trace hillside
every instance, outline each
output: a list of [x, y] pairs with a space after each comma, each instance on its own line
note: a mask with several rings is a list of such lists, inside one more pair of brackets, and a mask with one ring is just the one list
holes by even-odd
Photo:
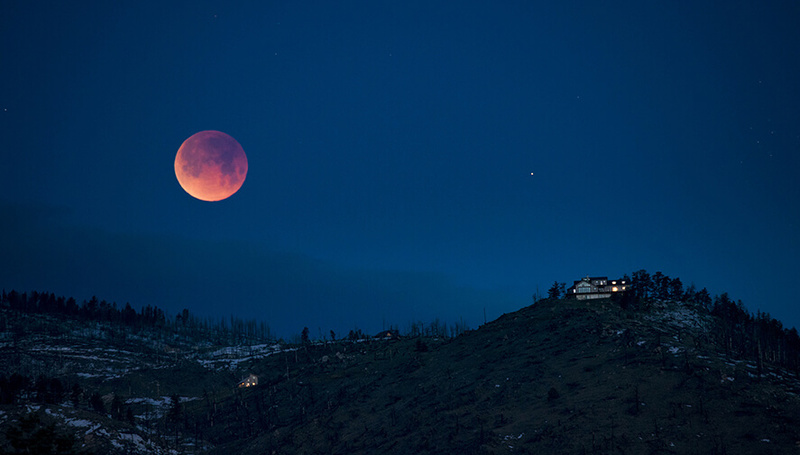
[[285, 380], [284, 358], [268, 358], [253, 365], [255, 370], [272, 378], [271, 384], [233, 396], [224, 417], [239, 424], [208, 433], [211, 438], [249, 453], [677, 453], [686, 454], [789, 453], [800, 439], [798, 420], [800, 384], [796, 372], [765, 368], [759, 376], [756, 363], [727, 358], [706, 341], [712, 320], [677, 302], [660, 303], [646, 313], [625, 312], [609, 301], [542, 301], [449, 341], [426, 340], [428, 351], [419, 349], [418, 339], [349, 348], [331, 347], [311, 350], [305, 362], [289, 364], [289, 380]]
[[[41, 398], [35, 383], [16, 396], [15, 402], [0, 406], [0, 443], [10, 448], [12, 435], [50, 428], [55, 434], [73, 435], [73, 449], [101, 453], [364, 453], [587, 453], [774, 454], [794, 453], [800, 440], [800, 382], [796, 369], [743, 357], [717, 341], [718, 319], [693, 304], [674, 301], [653, 301], [646, 310], [624, 310], [613, 301], [543, 300], [451, 339], [426, 337], [309, 343], [297, 346], [273, 345], [233, 346], [176, 335], [166, 339], [161, 331], [132, 333], [110, 325], [81, 323], [45, 315], [25, 315], [39, 324], [33, 333], [14, 332], [15, 316], [4, 308], [4, 343], [0, 355], [4, 372], [58, 378], [67, 390], [76, 383], [84, 392], [74, 400], [67, 391], [58, 399]], [[236, 382], [249, 372], [259, 375], [258, 387], [235, 389]], [[95, 393], [106, 400], [104, 408], [94, 409], [86, 398]], [[25, 415], [30, 420], [28, 432], [17, 422]]]
[[44, 438], [66, 437], [71, 448], [89, 453], [167, 453], [177, 445], [166, 423], [176, 399], [181, 405], [208, 396], [222, 397], [230, 393], [239, 379], [236, 363], [273, 353], [281, 347], [273, 344], [231, 345], [219, 342], [218, 337], [183, 332], [163, 327], [134, 327], [55, 314], [33, 314], [0, 307], [0, 409], [0, 454], [11, 445], [8, 430], [21, 430], [21, 444]]

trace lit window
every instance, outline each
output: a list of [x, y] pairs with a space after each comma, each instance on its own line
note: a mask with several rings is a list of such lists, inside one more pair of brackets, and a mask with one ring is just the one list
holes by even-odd
[[618, 289], [615, 285], [612, 289], [613, 292], [617, 292], [618, 290]]
[[616, 281], [612, 281], [612, 284], [615, 285], [617, 284]]

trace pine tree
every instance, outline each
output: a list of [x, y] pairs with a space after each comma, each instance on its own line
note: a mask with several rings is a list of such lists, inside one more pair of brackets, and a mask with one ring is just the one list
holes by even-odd
[[561, 296], [561, 289], [560, 285], [558, 281], [555, 281], [548, 291], [548, 298], [551, 299], [559, 299]]

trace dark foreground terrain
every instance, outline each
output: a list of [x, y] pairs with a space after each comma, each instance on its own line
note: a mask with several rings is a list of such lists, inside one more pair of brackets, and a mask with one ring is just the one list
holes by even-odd
[[[13, 440], [46, 430], [45, 435], [66, 438], [70, 452], [133, 453], [372, 454], [376, 453], [721, 454], [783, 454], [800, 452], [800, 383], [796, 369], [770, 360], [758, 342], [755, 358], [734, 349], [736, 332], [721, 338], [717, 319], [694, 304], [670, 301], [651, 301], [644, 310], [624, 310], [613, 301], [543, 300], [454, 338], [409, 337], [285, 345], [223, 346], [210, 341], [202, 345], [187, 338], [127, 337], [91, 332], [91, 336], [48, 337], [45, 322], [34, 344], [30, 334], [9, 335], [0, 354], [6, 378], [16, 370], [33, 378], [37, 365], [61, 381], [66, 390], [59, 399], [42, 400], [34, 384], [0, 408], [0, 446], [13, 453]], [[235, 388], [237, 380], [250, 373], [260, 376], [257, 387]], [[86, 399], [96, 391], [106, 406], [92, 406]], [[69, 395], [76, 383], [83, 392], [79, 397]]]

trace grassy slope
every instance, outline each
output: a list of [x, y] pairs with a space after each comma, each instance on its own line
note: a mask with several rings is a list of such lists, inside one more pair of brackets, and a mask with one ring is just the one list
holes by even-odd
[[[623, 313], [609, 302], [543, 302], [511, 314], [448, 342], [428, 340], [429, 352], [416, 352], [416, 340], [362, 344], [317, 346], [294, 353], [275, 355], [251, 365], [266, 384], [234, 394], [220, 405], [215, 419], [218, 423], [205, 434], [219, 445], [220, 454], [234, 448], [249, 453], [524, 453], [788, 453], [799, 439], [797, 377], [784, 371], [760, 379], [752, 365], [725, 360], [704, 341], [701, 330], [689, 323], [671, 320], [667, 308], [656, 314]], [[194, 413], [210, 412], [199, 403]]]
[[[75, 322], [35, 317], [16, 348], [9, 343], [2, 349], [2, 364], [32, 374], [45, 371], [80, 383], [89, 391], [159, 399], [174, 394], [194, 399], [185, 402], [181, 422], [148, 421], [146, 433], [180, 434], [182, 443], [214, 444], [218, 453], [626, 453], [734, 454], [739, 453], [793, 453], [800, 438], [800, 382], [794, 373], [770, 369], [760, 378], [753, 363], [727, 359], [707, 341], [707, 320], [679, 304], [669, 304], [645, 313], [624, 312], [611, 302], [542, 301], [451, 340], [415, 339], [315, 345], [258, 358], [235, 360], [242, 369], [206, 369], [193, 359], [199, 346], [187, 341], [108, 337]], [[112, 435], [141, 430], [87, 411], [85, 402], [79, 411], [67, 404], [47, 407], [69, 419], [86, 419], [87, 429], [97, 424], [111, 435], [108, 442], [80, 426], [80, 434], [97, 436], [99, 452], [113, 450]], [[232, 386], [248, 370], [260, 375], [260, 386], [239, 391]], [[0, 426], [8, 425], [22, 408], [6, 406]], [[155, 411], [151, 405], [130, 405], [136, 415]], [[153, 441], [165, 449], [175, 443], [157, 438]], [[429, 349], [421, 353], [417, 342], [424, 342]], [[165, 344], [178, 348], [162, 354]], [[88, 378], [74, 373], [96, 372]]]

